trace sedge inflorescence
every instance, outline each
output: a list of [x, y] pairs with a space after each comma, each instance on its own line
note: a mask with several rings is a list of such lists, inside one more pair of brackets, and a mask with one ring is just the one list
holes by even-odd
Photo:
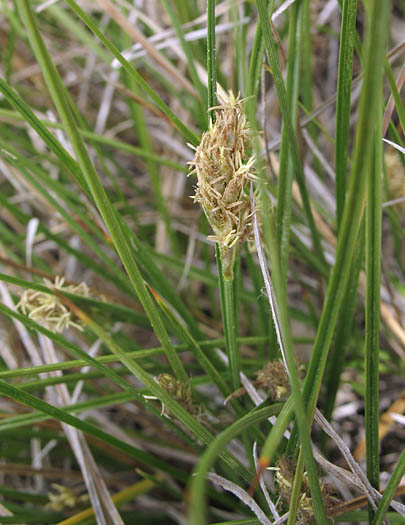
[[80, 496], [76, 495], [72, 489], [68, 487], [59, 484], [53, 483], [51, 486], [55, 492], [50, 492], [48, 495], [49, 499], [49, 503], [44, 508], [58, 512], [63, 511], [67, 509], [76, 507], [84, 503], [87, 503], [89, 498], [87, 494], [82, 495]]
[[[24, 291], [17, 306], [24, 314], [45, 328], [55, 333], [60, 333], [71, 326], [83, 331], [83, 328], [74, 315], [61, 301], [56, 295], [31, 289]], [[45, 286], [51, 289], [55, 289], [62, 292], [69, 292], [73, 294], [89, 297], [89, 287], [83, 282], [77, 285], [65, 285], [65, 278], [57, 276], [54, 282], [47, 279], [43, 280]]]
[[210, 109], [216, 111], [216, 120], [203, 135], [200, 143], [195, 150], [195, 155], [193, 161], [189, 163], [193, 169], [190, 174], [197, 173], [197, 188], [193, 197], [194, 201], [200, 203], [214, 232], [209, 238], [218, 243], [221, 254], [224, 275], [232, 273], [235, 250], [239, 243], [252, 238], [252, 212], [247, 187], [250, 180], [255, 180], [254, 169], [254, 158], [251, 154], [252, 144], [252, 131], [249, 126], [243, 108], [243, 100], [229, 92], [222, 105]]
[[290, 381], [284, 364], [278, 361], [271, 361], [264, 366], [257, 374], [256, 386], [258, 386], [266, 390], [271, 400], [276, 401], [285, 400], [290, 394]]
[[[291, 502], [294, 480], [296, 472], [296, 460], [283, 455], [277, 462], [275, 470], [275, 480], [278, 486], [280, 496], [289, 508]], [[303, 473], [297, 512], [297, 523], [300, 525], [311, 525], [316, 523], [309, 482], [307, 472]], [[333, 509], [341, 503], [335, 494], [331, 486], [323, 480], [320, 480], [321, 497], [328, 515], [333, 515]]]
[[175, 379], [174, 377], [167, 373], [162, 373], [156, 379], [157, 383], [188, 412], [193, 416], [197, 416], [201, 415], [201, 408], [194, 403], [192, 396], [192, 388], [190, 383], [185, 383]]

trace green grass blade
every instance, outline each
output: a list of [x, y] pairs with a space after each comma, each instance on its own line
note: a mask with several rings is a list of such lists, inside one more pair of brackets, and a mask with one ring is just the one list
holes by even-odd
[[[18, 369], [0, 371], [0, 378], [7, 378], [20, 377], [35, 375], [46, 372], [50, 372], [58, 370], [69, 370], [75, 368], [80, 368], [90, 363], [84, 359], [77, 359], [75, 360], [65, 361], [53, 364], [20, 368]], [[51, 338], [54, 336], [54, 341], [63, 347], [69, 349], [67, 340], [59, 339], [57, 334], [52, 334], [29, 318], [18, 314], [14, 317], [24, 323], [27, 328], [38, 331]], [[127, 357], [134, 360], [148, 358], [158, 356], [164, 353], [162, 346], [153, 348], [132, 350], [126, 352]], [[225, 343], [224, 339], [211, 339], [213, 340], [200, 341], [199, 345], [207, 352], [213, 351], [214, 348], [224, 347]], [[238, 344], [258, 345], [262, 344], [268, 339], [265, 337], [247, 337], [238, 339]], [[115, 355], [106, 355], [93, 358], [96, 362], [103, 363], [115, 363], [119, 362], [119, 357]], [[189, 345], [176, 345], [176, 351], [181, 352], [189, 351]], [[13, 316], [13, 312], [7, 309], [2, 312], [8, 316]]]
[[[216, 105], [216, 77], [217, 79], [216, 70], [216, 57], [215, 52], [216, 48], [215, 39], [215, 8], [216, 0], [207, 0], [207, 62], [208, 84], [208, 110]], [[211, 112], [209, 115], [209, 119], [211, 122], [215, 122], [215, 113]]]
[[[64, 348], [72, 355], [81, 360], [82, 366], [89, 365], [99, 370], [102, 374], [110, 379], [120, 387], [134, 395], [138, 395], [135, 389], [126, 381], [99, 360], [92, 357], [82, 350], [76, 345], [72, 343], [65, 338], [58, 334], [54, 334], [29, 318], [15, 311], [11, 310], [4, 305], [0, 304], [0, 313], [10, 318], [16, 319], [30, 330], [35, 330], [44, 335], [57, 344]], [[20, 376], [22, 372], [10, 371], [2, 372], [2, 377], [7, 377]], [[40, 368], [38, 374], [46, 369], [34, 366], [34, 369]], [[27, 372], [33, 373], [28, 368]], [[47, 365], [53, 369], [52, 365]], [[56, 368], [60, 370], [62, 368]]]
[[346, 194], [346, 186], [349, 136], [351, 96], [353, 65], [354, 46], [356, 31], [357, 0], [348, 0], [343, 2], [342, 18], [340, 36], [340, 42], [338, 72], [338, 77], [336, 111], [336, 146], [335, 150], [336, 166], [336, 204], [337, 220], [338, 230], [341, 225]]
[[207, 357], [199, 344], [185, 328], [175, 315], [165, 303], [163, 299], [155, 294], [155, 298], [178, 335], [191, 349], [195, 357], [202, 367], [211, 378], [214, 384], [215, 383], [225, 398], [230, 394], [229, 388], [228, 386], [221, 376], [220, 372], [222, 368], [218, 358], [213, 360], [214, 356]]
[[[122, 364], [124, 364], [150, 391], [154, 395], [199, 439], [208, 444], [213, 438], [212, 434], [193, 416], [189, 413], [173, 398], [135, 361], [129, 358], [126, 353], [114, 340], [111, 336], [104, 331], [102, 327], [93, 321], [86, 315], [78, 310], [77, 313], [85, 323], [97, 336], [103, 340], [112, 353], [116, 354], [119, 358]], [[228, 453], [224, 451], [221, 457], [233, 468], [241, 474], [246, 475], [245, 469]]]
[[394, 99], [395, 107], [403, 132], [405, 131], [405, 111], [400, 94], [399, 94], [395, 79], [392, 70], [391, 65], [387, 59], [385, 62], [385, 70], [388, 81], [393, 99]]
[[[391, 501], [395, 497], [395, 492], [402, 479], [402, 478], [405, 473], [405, 452], [403, 451], [393, 472], [391, 476], [387, 486], [384, 491], [383, 496], [380, 501], [376, 512], [374, 518], [373, 525], [380, 525], [383, 521]], [[402, 516], [402, 520], [404, 519]]]
[[[330, 420], [335, 405], [336, 397], [339, 387], [347, 353], [347, 349], [352, 333], [353, 321], [356, 307], [358, 290], [358, 282], [364, 256], [363, 250], [357, 249], [354, 256], [352, 270], [351, 270], [344, 303], [341, 311], [338, 316], [334, 341], [333, 349], [328, 360], [328, 367], [325, 382], [325, 393], [326, 397], [324, 407], [324, 415], [326, 419]], [[359, 246], [365, 246], [363, 241], [364, 235], [361, 231]]]
[[[79, 131], [84, 138], [91, 142], [109, 146], [118, 150], [127, 152], [136, 157], [152, 161], [160, 165], [167, 166], [177, 171], [186, 173], [189, 171], [188, 167], [170, 159], [163, 157], [148, 150], [133, 145], [118, 139], [109, 137], [104, 135], [100, 135], [89, 130], [79, 128]], [[25, 112], [30, 110], [20, 98], [18, 98], [18, 103], [23, 105], [23, 110], [20, 114], [8, 109], [0, 108], [0, 119], [4, 119], [8, 122], [23, 121], [25, 117]], [[43, 133], [43, 129], [40, 125], [41, 122], [46, 128], [63, 129], [63, 126], [59, 123], [43, 119], [36, 120], [35, 114], [26, 119], [29, 123], [32, 117], [34, 124], [31, 126], [39, 133]], [[61, 146], [56, 140], [56, 144], [52, 145], [52, 142], [46, 142], [50, 149], [55, 148], [62, 148], [61, 156], [68, 153]], [[11, 91], [12, 95], [9, 99], [8, 95], [10, 87], [3, 92], [13, 106], [13, 98], [17, 97], [16, 93]], [[68, 157], [60, 157], [61, 163]], [[0, 80], [0, 91], [4, 85]], [[70, 158], [70, 162], [75, 163], [74, 159]], [[52, 134], [50, 141], [55, 140]], [[81, 173], [76, 164], [76, 169]]]
[[168, 15], [175, 31], [187, 60], [187, 64], [193, 84], [199, 94], [200, 99], [199, 102], [201, 110], [202, 122], [205, 128], [208, 123], [207, 114], [204, 110], [207, 106], [207, 90], [203, 85], [198, 75], [194, 61], [193, 55], [190, 46], [184, 37], [184, 33], [174, 10], [168, 0], [161, 0], [162, 4]]
[[[380, 447], [379, 440], [379, 354], [380, 342], [379, 338], [380, 326], [380, 298], [381, 252], [382, 203], [381, 199], [382, 181], [381, 176], [383, 168], [382, 156], [383, 145], [380, 139], [382, 132], [382, 126], [381, 117], [375, 121], [374, 136], [374, 155], [370, 160], [367, 182], [366, 219], [366, 295], [365, 318], [365, 376], [366, 380], [365, 401], [366, 457], [368, 480], [378, 491], [379, 485], [379, 451]], [[379, 96], [380, 102], [377, 106], [377, 115], [382, 113], [382, 95], [380, 91]], [[373, 515], [372, 509], [369, 508], [371, 519]]]
[[[300, 440], [303, 452], [311, 493], [317, 523], [328, 523], [322, 499], [316, 465], [313, 456], [311, 443], [309, 418], [306, 412], [297, 370], [296, 357], [294, 352], [287, 308], [287, 301], [278, 253], [278, 246], [268, 210], [267, 195], [263, 181], [262, 171], [258, 171], [261, 175], [260, 192], [260, 206], [263, 223], [264, 237], [270, 257], [272, 272], [272, 282], [266, 288], [273, 315], [278, 341], [285, 365], [289, 375], [296, 419], [298, 424]], [[261, 266], [263, 266], [264, 255], [261, 247], [258, 226], [256, 221], [255, 226], [255, 239]], [[262, 267], [262, 273], [264, 277], [268, 271]]]
[[[285, 282], [287, 281], [289, 250], [291, 216], [292, 198], [293, 165], [291, 155], [291, 148], [288, 133], [288, 126], [283, 122], [282, 131], [282, 137], [280, 153], [280, 164], [277, 188], [277, 211], [276, 215], [277, 235], [277, 239], [279, 247], [281, 266]], [[300, 21], [303, 9], [303, 2], [297, 4], [296, 2], [289, 11], [289, 31], [286, 86], [286, 97], [292, 124], [295, 126], [297, 119], [301, 53], [299, 51], [302, 44], [301, 38]]]

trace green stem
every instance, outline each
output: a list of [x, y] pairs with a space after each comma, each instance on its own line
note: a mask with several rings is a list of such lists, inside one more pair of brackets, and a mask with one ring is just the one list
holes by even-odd
[[336, 163], [336, 198], [337, 220], [338, 230], [342, 221], [346, 192], [347, 165], [348, 143], [349, 143], [350, 111], [354, 46], [356, 30], [356, 26], [357, 0], [348, 0], [343, 3], [339, 58], [338, 73], [337, 99], [336, 106], [336, 147], [335, 151]]
[[232, 382], [232, 386], [234, 390], [238, 389], [240, 385], [240, 359], [239, 350], [236, 339], [235, 308], [234, 299], [233, 280], [224, 278], [224, 298], [222, 307], [224, 324], [224, 328], [227, 354], [229, 360], [229, 364], [231, 372]]
[[216, 248], [216, 254], [218, 269], [218, 274], [220, 297], [221, 309], [223, 322], [227, 356], [228, 358], [232, 381], [232, 389], [237, 390], [240, 385], [240, 362], [239, 347], [236, 340], [235, 304], [234, 297], [234, 292], [233, 263], [230, 271], [228, 267], [227, 276], [224, 272], [223, 262], [220, 250], [217, 243]]
[[299, 499], [301, 491], [302, 482], [304, 471], [304, 459], [302, 449], [300, 449], [296, 466], [289, 507], [289, 514], [288, 518], [287, 525], [294, 525], [298, 522], [296, 521], [299, 504]]
[[[379, 342], [380, 320], [380, 285], [381, 263], [381, 239], [382, 205], [381, 198], [382, 182], [381, 178], [382, 170], [382, 142], [380, 138], [382, 134], [382, 123], [380, 117], [375, 124], [374, 158], [370, 159], [372, 164], [367, 181], [366, 226], [366, 299], [365, 318], [366, 330], [365, 353], [365, 366], [366, 378], [365, 401], [366, 456], [367, 474], [371, 484], [378, 490], [379, 486]], [[380, 91], [378, 106], [381, 110], [382, 95]], [[370, 521], [373, 517], [374, 511], [369, 507]]]
[[393, 472], [386, 488], [384, 491], [382, 499], [380, 501], [374, 518], [373, 525], [378, 525], [382, 522], [390, 504], [395, 494], [395, 492], [405, 472], [405, 452], [402, 452], [398, 462]]
[[[208, 83], [208, 110], [216, 105], [216, 66], [215, 43], [215, 0], [207, 0], [207, 61]], [[215, 123], [215, 116], [214, 112], [211, 112], [209, 120]]]

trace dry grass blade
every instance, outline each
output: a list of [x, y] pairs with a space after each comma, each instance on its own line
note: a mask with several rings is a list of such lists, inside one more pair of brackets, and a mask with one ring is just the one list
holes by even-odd
[[336, 432], [330, 424], [322, 415], [319, 410], [315, 409], [315, 420], [320, 424], [322, 428], [334, 441], [343, 455], [351, 471], [356, 477], [358, 482], [366, 494], [374, 510], [377, 508], [378, 501], [375, 496], [373, 487], [370, 484], [367, 477], [358, 464], [354, 459], [345, 443], [342, 439]]
[[256, 516], [262, 525], [271, 525], [270, 521], [262, 510], [250, 495], [239, 486], [232, 482], [214, 473], [209, 473], [208, 477], [210, 481], [224, 489], [232, 493], [246, 505], [249, 507]]

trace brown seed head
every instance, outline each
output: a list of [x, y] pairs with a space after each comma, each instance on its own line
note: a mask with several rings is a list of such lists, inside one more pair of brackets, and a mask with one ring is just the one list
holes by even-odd
[[265, 390], [267, 391], [271, 399], [275, 401], [285, 400], [290, 395], [290, 384], [288, 375], [285, 368], [284, 364], [278, 361], [273, 361], [266, 364], [257, 374], [257, 384]]
[[190, 383], [184, 383], [175, 379], [174, 377], [167, 373], [165, 373], [158, 376], [156, 380], [161, 387], [186, 410], [191, 414], [198, 416], [201, 412], [200, 408], [193, 402], [192, 395], [192, 389]]

